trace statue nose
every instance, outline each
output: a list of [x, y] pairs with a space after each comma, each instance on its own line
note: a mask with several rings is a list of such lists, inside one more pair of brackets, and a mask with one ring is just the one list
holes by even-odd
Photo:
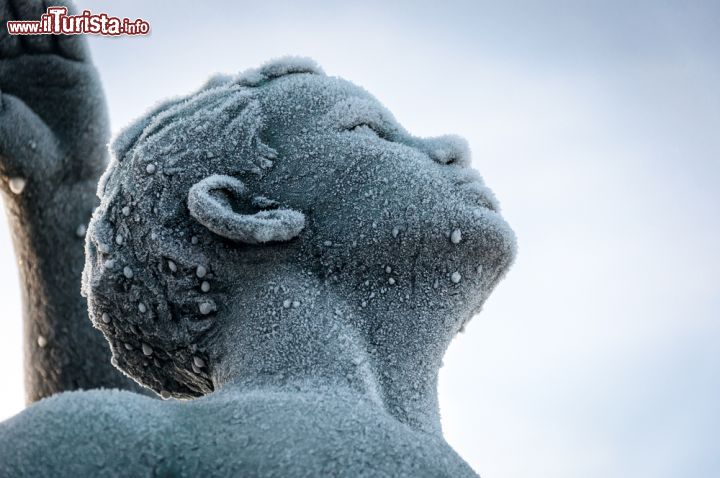
[[447, 135], [434, 138], [430, 138], [422, 140], [424, 149], [427, 153], [434, 161], [444, 165], [450, 165], [469, 166], [470, 162], [470, 151], [466, 140], [458, 136], [451, 135]]

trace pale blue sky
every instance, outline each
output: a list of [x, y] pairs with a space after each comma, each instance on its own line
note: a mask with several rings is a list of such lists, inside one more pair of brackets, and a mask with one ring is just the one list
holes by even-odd
[[[376, 95], [412, 133], [432, 135], [455, 132], [469, 138], [475, 164], [500, 199], [505, 215], [518, 234], [520, 252], [515, 266], [480, 313], [450, 348], [441, 375], [441, 404], [447, 440], [485, 477], [720, 477], [720, 295], [718, 291], [720, 264], [720, 3], [684, 1], [448, 2], [279, 2], [99, 1], [78, 2], [93, 11], [149, 20], [153, 32], [149, 38], [92, 39], [92, 49], [105, 84], [115, 130], [164, 96], [188, 92], [214, 71], [235, 72], [287, 53], [313, 56], [330, 74], [348, 78]], [[20, 408], [19, 347], [9, 343], [2, 352], [3, 371], [13, 386], [3, 392], [2, 417]], [[2, 298], [11, 311], [17, 311], [16, 278], [2, 277]], [[0, 335], [17, 340], [17, 312], [0, 329]], [[0, 261], [11, 271], [13, 259], [4, 229]]]

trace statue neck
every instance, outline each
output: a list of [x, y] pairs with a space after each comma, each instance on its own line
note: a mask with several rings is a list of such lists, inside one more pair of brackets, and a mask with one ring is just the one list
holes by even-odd
[[[246, 282], [236, 301], [228, 309], [234, 312], [219, 320], [216, 349], [223, 351], [214, 360], [214, 380], [216, 390], [239, 391], [266, 389], [352, 394], [373, 403], [398, 420], [422, 431], [439, 434], [440, 428], [436, 389], [437, 367], [433, 364], [418, 363], [417, 358], [427, 356], [404, 348], [422, 346], [409, 337], [406, 344], [387, 344], [373, 340], [350, 307], [323, 282], [301, 271], [284, 271], [279, 277], [275, 268], [273, 277], [262, 277], [250, 284]], [[257, 298], [248, 302], [247, 297]]]
[[[305, 273], [284, 273], [279, 278], [275, 269], [276, 277], [263, 277], [251, 284], [245, 284], [241, 296], [231, 306], [232, 314], [220, 320], [216, 348], [223, 352], [215, 359], [213, 379], [216, 389], [244, 390], [261, 388], [286, 389], [290, 391], [335, 391], [354, 394], [383, 407], [379, 385], [364, 341], [351, 322], [351, 313], [318, 281]], [[255, 297], [254, 301], [247, 301], [247, 297]]]

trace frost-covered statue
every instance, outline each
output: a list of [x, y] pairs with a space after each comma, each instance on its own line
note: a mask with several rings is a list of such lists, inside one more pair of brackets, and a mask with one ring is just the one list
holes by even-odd
[[[100, 390], [57, 394], [34, 405], [0, 426], [0, 476], [428, 476], [476, 476], [472, 470], [446, 443], [441, 432], [436, 388], [443, 354], [454, 336], [478, 310], [513, 260], [514, 235], [498, 213], [496, 200], [470, 165], [467, 144], [456, 136], [420, 138], [409, 135], [374, 97], [350, 82], [326, 75], [309, 59], [285, 58], [235, 76], [217, 76], [191, 95], [162, 103], [119, 134], [111, 146], [111, 162], [96, 188], [100, 201], [87, 228], [82, 286], [93, 325], [103, 333], [112, 351], [112, 365], [167, 401], [127, 391]], [[37, 147], [61, 149], [49, 162], [71, 177], [80, 174], [84, 159], [62, 164], [64, 143], [93, 135], [93, 117], [59, 124], [67, 135], [56, 142], [28, 107], [3, 98], [32, 129], [2, 124], [3, 145], [6, 149], [13, 135], [38, 134]], [[26, 179], [25, 191], [7, 197], [31, 201], [34, 168], [10, 175]], [[70, 109], [86, 100], [82, 93], [64, 100]], [[25, 157], [16, 157], [17, 168], [30, 167]]]

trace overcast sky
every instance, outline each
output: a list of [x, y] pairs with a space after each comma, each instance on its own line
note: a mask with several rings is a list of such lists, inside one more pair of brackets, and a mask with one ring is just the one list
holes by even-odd
[[[449, 349], [441, 374], [440, 397], [446, 438], [483, 477], [720, 477], [720, 293], [720, 191], [720, 3], [691, 1], [443, 2], [292, 2], [102, 1], [78, 2], [94, 12], [149, 20], [153, 33], [147, 38], [93, 38], [91, 46], [105, 85], [114, 131], [159, 99], [194, 89], [213, 71], [236, 72], [283, 54], [313, 56], [329, 74], [345, 77], [374, 93], [410, 131], [418, 135], [461, 134], [470, 141], [474, 164], [497, 195], [520, 242], [515, 266], [478, 315]], [[6, 224], [0, 224], [0, 292], [5, 318], [0, 325], [0, 371], [6, 379], [0, 395], [0, 420], [22, 410], [21, 339], [17, 274]]]

